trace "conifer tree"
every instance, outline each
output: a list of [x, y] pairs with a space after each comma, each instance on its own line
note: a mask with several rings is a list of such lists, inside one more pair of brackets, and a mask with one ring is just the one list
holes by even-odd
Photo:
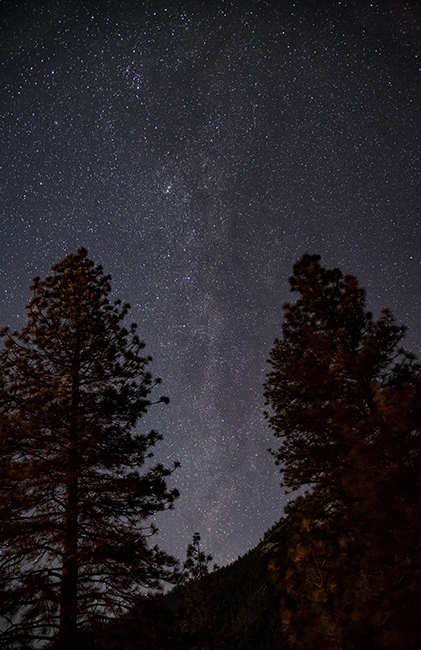
[[0, 648], [30, 648], [54, 638], [60, 650], [75, 649], [77, 629], [128, 612], [145, 589], [159, 587], [161, 580], [172, 580], [176, 565], [174, 558], [148, 543], [148, 538], [155, 530], [148, 519], [158, 511], [171, 507], [179, 492], [167, 489], [166, 480], [173, 470], [149, 461], [154, 446], [162, 437], [155, 431], [143, 433], [135, 426], [151, 404], [169, 401], [165, 396], [151, 402], [152, 389], [161, 381], [152, 377], [147, 368], [151, 358], [143, 355], [144, 345], [137, 336], [135, 323], [127, 330], [121, 325], [130, 307], [119, 300], [109, 303], [110, 278], [87, 257], [87, 251], [82, 248], [52, 267], [53, 274], [45, 279], [35, 278], [31, 287], [33, 295], [27, 307], [29, 320], [21, 332], [2, 331], [4, 346], [0, 353], [0, 613], [1, 621]]
[[[184, 633], [193, 628], [201, 641], [201, 645], [205, 650], [209, 647], [214, 647], [212, 637], [215, 632], [213, 628], [215, 613], [210, 593], [210, 582], [206, 579], [211, 573], [209, 565], [213, 558], [202, 550], [200, 533], [194, 532], [192, 543], [187, 546], [186, 559], [183, 565], [183, 571], [180, 576], [180, 584], [186, 584], [183, 613], [182, 617], [183, 621], [181, 627]], [[214, 565], [213, 570], [218, 570], [218, 566]]]
[[209, 574], [209, 565], [213, 558], [211, 554], [206, 554], [201, 548], [201, 543], [200, 545], [201, 537], [199, 532], [194, 532], [192, 543], [188, 545], [186, 553], [186, 560], [183, 566], [184, 572], [181, 577], [181, 581], [200, 579]]
[[[280, 441], [280, 447], [272, 452], [283, 473], [284, 485], [291, 490], [306, 487], [313, 492], [299, 507], [309, 512], [318, 503], [313, 520], [302, 525], [302, 542], [294, 541], [295, 549], [301, 543], [304, 555], [310, 529], [320, 542], [319, 549], [326, 549], [326, 558], [316, 564], [313, 557], [313, 569], [323, 565], [325, 574], [321, 583], [325, 585], [341, 555], [348, 576], [357, 576], [353, 584], [336, 585], [336, 595], [347, 593], [348, 622], [353, 619], [356, 628], [377, 629], [376, 646], [371, 638], [367, 647], [415, 649], [421, 637], [419, 614], [421, 603], [421, 467], [420, 368], [413, 355], [400, 348], [406, 329], [396, 324], [390, 312], [385, 309], [377, 322], [365, 308], [365, 293], [354, 276], [343, 276], [340, 270], [327, 270], [320, 266], [320, 255], [304, 255], [294, 266], [294, 275], [290, 278], [291, 290], [299, 294], [298, 302], [284, 304], [283, 338], [276, 341], [270, 357], [272, 368], [265, 385], [266, 402], [272, 409], [265, 415]], [[352, 631], [337, 624], [341, 613], [336, 608], [335, 640], [343, 633], [344, 644], [331, 647], [365, 647], [361, 638], [356, 642]], [[299, 563], [295, 563], [294, 580], [306, 585], [307, 593], [302, 593], [303, 612], [310, 601], [308, 579], [298, 580]], [[308, 634], [302, 647], [310, 647]], [[331, 549], [338, 548], [335, 561]]]

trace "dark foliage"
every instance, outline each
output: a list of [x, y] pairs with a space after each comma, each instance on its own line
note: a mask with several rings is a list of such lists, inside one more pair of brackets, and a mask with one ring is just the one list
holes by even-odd
[[339, 270], [326, 270], [319, 265], [320, 257], [305, 255], [294, 267], [290, 290], [300, 293], [296, 304], [286, 303], [282, 340], [276, 340], [270, 359], [272, 369], [265, 386], [265, 397], [272, 410], [266, 415], [281, 445], [274, 453], [288, 488], [312, 487], [312, 494], [294, 503], [289, 510], [294, 533], [289, 553], [289, 565], [280, 572], [278, 581], [286, 589], [282, 602], [289, 612], [282, 617], [293, 648], [324, 649], [384, 648], [408, 650], [418, 648], [421, 637], [420, 612], [421, 604], [421, 405], [420, 368], [414, 357], [400, 348], [405, 328], [397, 326], [389, 311], [385, 310], [377, 322], [365, 308], [365, 293], [353, 276], [344, 277]]
[[105, 625], [95, 627], [88, 631], [82, 631], [79, 635], [77, 641], [77, 650], [187, 650], [181, 638], [178, 623], [171, 610], [167, 607], [164, 596], [160, 595], [150, 597], [141, 598], [130, 615]]
[[206, 554], [202, 549], [200, 543], [201, 537], [199, 532], [194, 533], [192, 543], [187, 546], [186, 559], [183, 565], [183, 571], [180, 577], [180, 582], [193, 579], [201, 579], [209, 573], [209, 565], [213, 558], [210, 554]]
[[[144, 345], [137, 336], [135, 323], [127, 331], [121, 324], [130, 309], [119, 301], [109, 302], [110, 278], [89, 260], [83, 248], [54, 266], [52, 275], [43, 280], [35, 278], [32, 285], [33, 296], [28, 306], [28, 324], [20, 333], [2, 330], [4, 344], [0, 358], [0, 599], [1, 625], [0, 648], [29, 648], [58, 634], [60, 648], [75, 648], [76, 628], [84, 628], [132, 610], [145, 588], [157, 588], [162, 580], [172, 580], [176, 561], [158, 548], [148, 546], [148, 538], [154, 531], [147, 519], [157, 511], [172, 507], [177, 491], [167, 489], [165, 479], [172, 472], [161, 465], [146, 466], [152, 449], [161, 437], [157, 432], [140, 433], [135, 425], [151, 404], [151, 392], [160, 379], [153, 379], [147, 368], [151, 358], [142, 355]], [[162, 396], [157, 402], [168, 402]]]

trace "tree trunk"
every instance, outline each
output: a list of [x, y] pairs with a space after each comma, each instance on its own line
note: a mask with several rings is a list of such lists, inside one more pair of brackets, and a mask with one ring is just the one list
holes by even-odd
[[62, 581], [60, 603], [59, 650], [75, 650], [76, 646], [77, 616], [77, 593], [78, 571], [77, 548], [78, 527], [77, 514], [77, 477], [68, 487], [66, 508], [65, 537], [65, 541], [62, 570]]
[[79, 437], [79, 375], [80, 369], [79, 350], [78, 348], [72, 366], [72, 383], [71, 406], [68, 448], [65, 511], [65, 523], [62, 572], [62, 581], [60, 599], [60, 608], [59, 641], [58, 646], [60, 650], [75, 650], [76, 646], [77, 621], [78, 569], [78, 489], [79, 455], [78, 449]]

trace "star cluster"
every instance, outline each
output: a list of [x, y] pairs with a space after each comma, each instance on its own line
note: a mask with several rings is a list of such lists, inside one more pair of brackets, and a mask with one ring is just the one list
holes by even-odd
[[2, 324], [23, 327], [31, 277], [47, 274], [52, 264], [82, 245], [113, 277], [113, 293], [132, 304], [131, 315], [154, 358], [151, 370], [161, 377], [171, 405], [153, 407], [141, 426], [157, 428], [165, 437], [156, 453], [160, 460], [182, 462], [173, 479], [181, 494], [174, 512], [159, 516], [159, 543], [180, 557], [196, 530], [219, 565], [231, 561], [257, 543], [267, 528], [281, 516], [286, 500], [279, 487], [279, 475], [267, 450], [273, 439], [263, 418], [263, 391], [268, 353], [281, 330], [283, 302], [288, 299], [288, 278], [295, 260], [305, 252], [322, 254], [322, 264], [356, 274], [368, 293], [369, 307], [375, 312], [387, 305], [409, 329], [407, 346], [419, 355], [421, 347], [419, 298], [421, 241], [420, 231], [421, 15], [417, 1], [243, 0], [153, 2], [73, 0], [29, 1], [4, 0], [1, 4], [4, 111], [1, 289]]

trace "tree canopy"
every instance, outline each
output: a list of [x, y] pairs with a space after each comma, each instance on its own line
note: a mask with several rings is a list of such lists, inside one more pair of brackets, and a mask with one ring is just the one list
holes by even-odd
[[[311, 629], [302, 625], [310, 602], [317, 615], [313, 620], [314, 639], [320, 639], [321, 630], [326, 631], [325, 648], [415, 648], [421, 637], [419, 614], [421, 602], [421, 415], [420, 367], [414, 356], [400, 348], [406, 329], [397, 325], [389, 310], [384, 310], [376, 322], [365, 307], [366, 295], [354, 276], [343, 276], [342, 271], [321, 268], [319, 255], [304, 255], [294, 266], [294, 273], [290, 280], [291, 290], [299, 294], [298, 301], [284, 304], [283, 338], [276, 340], [269, 360], [272, 367], [265, 385], [266, 403], [271, 409], [265, 414], [281, 445], [272, 452], [283, 473], [284, 485], [289, 489], [305, 488], [312, 493], [290, 505], [289, 510], [296, 532], [291, 547], [290, 585], [297, 597], [294, 607], [302, 611], [300, 622], [302, 634], [301, 641], [293, 633], [295, 647], [317, 648], [310, 644]], [[361, 629], [366, 629], [366, 646], [361, 638]]]
[[44, 280], [35, 277], [31, 287], [33, 294], [28, 306], [28, 322], [21, 332], [1, 331], [4, 345], [0, 352], [0, 584], [1, 648], [36, 647], [41, 640], [58, 639], [58, 648], [76, 648], [76, 630], [127, 612], [146, 589], [159, 587], [161, 580], [172, 580], [176, 565], [174, 558], [147, 542], [154, 530], [149, 518], [160, 510], [171, 508], [179, 492], [167, 488], [166, 479], [174, 469], [151, 463], [153, 446], [162, 438], [156, 431], [143, 432], [136, 426], [151, 404], [169, 401], [165, 396], [152, 401], [152, 391], [161, 380], [153, 378], [148, 369], [151, 357], [143, 355], [144, 345], [137, 336], [135, 323], [125, 330], [122, 323], [131, 306], [118, 300], [110, 304], [110, 278], [87, 257], [87, 251], [82, 248], [51, 268], [53, 273]]

